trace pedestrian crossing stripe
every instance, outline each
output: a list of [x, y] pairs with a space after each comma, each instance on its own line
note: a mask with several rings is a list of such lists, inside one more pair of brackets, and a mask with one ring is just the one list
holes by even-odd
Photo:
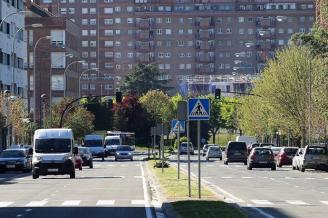
[[191, 116], [208, 116], [208, 114], [206, 110], [205, 110], [203, 105], [199, 99], [198, 99], [194, 107], [190, 113]]

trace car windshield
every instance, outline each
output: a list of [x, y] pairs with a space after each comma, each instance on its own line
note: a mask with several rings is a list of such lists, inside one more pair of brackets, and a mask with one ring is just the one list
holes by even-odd
[[[187, 143], [183, 143], [182, 142], [181, 147], [187, 147]], [[190, 146], [193, 146], [191, 145], [193, 144], [189, 143]]]
[[1, 158], [9, 158], [13, 157], [11, 158], [21, 157], [25, 157], [25, 153], [23, 151], [17, 150], [7, 150], [3, 151], [0, 155]]
[[117, 151], [131, 151], [132, 150], [130, 146], [118, 146], [117, 149]]
[[229, 143], [228, 149], [231, 150], [235, 150], [233, 151], [239, 150], [237, 151], [242, 151], [246, 150], [246, 144], [243, 142], [233, 142]]
[[86, 148], [78, 148], [80, 154], [87, 154], [88, 153]]
[[108, 139], [106, 140], [105, 141], [105, 145], [119, 145], [120, 144], [120, 140], [118, 139]]
[[35, 142], [35, 152], [38, 153], [66, 153], [71, 151], [71, 139], [63, 139], [57, 138], [55, 139], [36, 139]]
[[326, 155], [327, 153], [326, 149], [321, 147], [310, 147], [309, 149], [308, 147], [306, 154], [313, 155]]
[[284, 151], [287, 155], [295, 155], [298, 149], [299, 148], [285, 148]]
[[87, 147], [102, 147], [102, 140], [85, 140], [84, 142], [84, 146]]
[[211, 152], [220, 152], [220, 148], [218, 147], [211, 147], [209, 148]]
[[261, 146], [258, 144], [252, 144], [251, 147], [253, 148]]

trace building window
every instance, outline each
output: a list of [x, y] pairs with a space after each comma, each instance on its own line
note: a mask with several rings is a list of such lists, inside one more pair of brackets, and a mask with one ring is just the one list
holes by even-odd
[[65, 52], [51, 52], [51, 67], [54, 68], [65, 68], [66, 64], [66, 59]]

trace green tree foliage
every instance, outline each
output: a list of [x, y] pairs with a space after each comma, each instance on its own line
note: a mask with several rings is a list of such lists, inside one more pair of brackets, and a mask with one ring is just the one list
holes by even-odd
[[174, 105], [173, 104], [170, 97], [162, 91], [152, 90], [151, 90], [138, 99], [141, 104], [152, 117], [155, 122], [158, 123], [166, 123], [170, 122], [173, 118], [174, 117], [173, 110]]
[[94, 126], [95, 130], [109, 130], [113, 128], [113, 114], [112, 109], [108, 103], [108, 99], [104, 98], [103, 99], [91, 100], [87, 101], [83, 103], [89, 112], [90, 111], [95, 117], [94, 122]]
[[114, 129], [122, 131], [134, 132], [136, 137], [136, 143], [139, 144], [149, 143], [150, 139], [150, 128], [154, 123], [151, 118], [151, 115], [143, 107], [139, 101], [138, 97], [129, 95], [123, 99], [122, 103], [118, 103], [114, 104]]
[[139, 95], [145, 94], [147, 91], [156, 89], [160, 89], [165, 90], [166, 88], [166, 81], [164, 80], [160, 80], [158, 79], [161, 74], [157, 67], [157, 65], [153, 64], [147, 65], [143, 64], [139, 64], [125, 77], [124, 82], [122, 89], [124, 92]]
[[[297, 47], [293, 46], [277, 52], [276, 59], [269, 61], [267, 67], [259, 79], [255, 81], [255, 86], [252, 92], [256, 95], [243, 98], [240, 110], [240, 125], [244, 132], [252, 134], [257, 134], [261, 135], [275, 132], [279, 129], [283, 134], [290, 131], [294, 137], [299, 137], [302, 141], [302, 145], [305, 145], [306, 139], [309, 114], [309, 86], [312, 90], [312, 96], [314, 99], [318, 89], [323, 88], [317, 85], [320, 80], [322, 73], [326, 71], [326, 67], [321, 58], [313, 57], [312, 50], [305, 46]], [[311, 101], [312, 112], [311, 120], [313, 126], [317, 125], [315, 121], [322, 120], [318, 112], [319, 104], [315, 101]]]

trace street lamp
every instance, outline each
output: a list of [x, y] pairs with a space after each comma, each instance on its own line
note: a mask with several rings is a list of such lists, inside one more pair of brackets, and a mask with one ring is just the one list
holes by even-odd
[[50, 40], [51, 38], [51, 36], [42, 36], [44, 37], [40, 37], [36, 42], [34, 46], [33, 55], [33, 81], [34, 79], [33, 84], [34, 88], [33, 92], [34, 102], [34, 107], [33, 120], [35, 123], [36, 119], [36, 49], [39, 42], [44, 39]]
[[70, 66], [76, 63], [80, 63], [82, 64], [86, 62], [83, 60], [77, 60], [79, 61], [74, 61], [67, 65], [67, 66], [64, 71], [64, 97], [66, 97], [66, 93], [67, 83], [66, 73]]
[[41, 102], [40, 109], [40, 127], [43, 128], [45, 127], [45, 112], [46, 106], [45, 108], [47, 96], [46, 94], [42, 94], [40, 97]]
[[99, 68], [89, 68], [91, 69], [84, 70], [81, 74], [79, 79], [79, 97], [81, 97], [81, 86], [80, 88], [81, 84], [80, 83], [81, 83], [81, 79], [84, 74], [85, 73], [89, 71], [99, 71]]
[[14, 85], [15, 77], [15, 55], [14, 57], [15, 51], [15, 44], [16, 40], [15, 40], [18, 33], [24, 29], [24, 28], [29, 27], [35, 28], [39, 28], [43, 27], [43, 24], [38, 23], [34, 23], [36, 24], [27, 25], [20, 28], [16, 31], [13, 37], [13, 41], [12, 54], [12, 67], [13, 65], [12, 72], [12, 93], [15, 94], [15, 89]]
[[276, 16], [276, 20], [279, 22], [281, 22], [287, 19], [287, 16]]
[[1, 20], [0, 25], [0, 29], [2, 26], [2, 25], [7, 18], [13, 15], [18, 14], [22, 14], [27, 12], [31, 12], [29, 11], [20, 11], [16, 12], [10, 13]]

